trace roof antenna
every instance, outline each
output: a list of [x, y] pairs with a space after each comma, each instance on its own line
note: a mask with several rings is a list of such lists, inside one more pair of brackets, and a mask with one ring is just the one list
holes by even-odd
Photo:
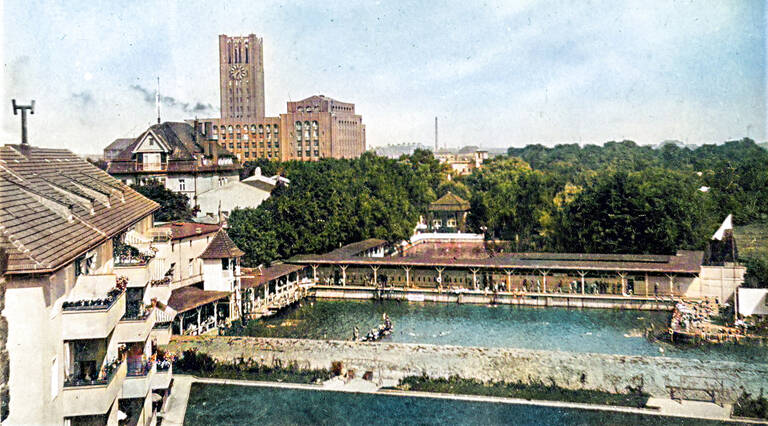
[[33, 99], [29, 105], [17, 105], [15, 99], [12, 99], [13, 113], [14, 115], [18, 115], [19, 109], [21, 112], [21, 146], [28, 146], [27, 129], [27, 110], [29, 110], [30, 114], [34, 114], [34, 106], [35, 102]]
[[157, 123], [158, 124], [162, 123], [161, 122], [160, 113], [160, 103], [159, 82], [159, 75], [157, 78], [156, 100]]

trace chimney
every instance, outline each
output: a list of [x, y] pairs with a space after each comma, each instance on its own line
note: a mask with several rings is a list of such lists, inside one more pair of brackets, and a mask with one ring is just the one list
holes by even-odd
[[17, 105], [15, 99], [12, 99], [12, 103], [13, 111], [14, 115], [18, 115], [18, 111], [21, 111], [21, 146], [20, 144], [21, 153], [25, 156], [29, 155], [30, 148], [28, 143], [27, 130], [27, 110], [30, 114], [34, 114], [34, 106], [35, 102], [33, 99], [29, 105]]
[[211, 148], [210, 141], [204, 141], [203, 146], [203, 153], [205, 157], [210, 157], [211, 155]]
[[193, 124], [193, 142], [196, 143], [197, 143], [197, 137], [199, 129], [199, 123], [197, 118], [195, 118]]

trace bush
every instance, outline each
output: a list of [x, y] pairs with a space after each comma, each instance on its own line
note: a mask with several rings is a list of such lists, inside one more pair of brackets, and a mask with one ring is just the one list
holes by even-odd
[[768, 419], [768, 399], [764, 398], [762, 388], [760, 394], [757, 398], [752, 398], [750, 393], [743, 391], [737, 400], [733, 407], [733, 413], [735, 416], [746, 417], [750, 417], [764, 419]]

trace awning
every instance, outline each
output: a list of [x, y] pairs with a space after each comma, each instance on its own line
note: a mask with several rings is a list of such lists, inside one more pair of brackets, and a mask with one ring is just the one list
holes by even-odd
[[178, 313], [182, 313], [221, 299], [227, 298], [232, 293], [220, 291], [205, 291], [193, 286], [189, 286], [173, 290], [169, 299], [168, 306]]

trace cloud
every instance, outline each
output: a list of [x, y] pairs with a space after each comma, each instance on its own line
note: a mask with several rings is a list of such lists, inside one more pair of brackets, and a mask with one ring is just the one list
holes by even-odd
[[[192, 103], [180, 101], [173, 97], [160, 95], [159, 99], [161, 104], [170, 107], [179, 109], [186, 113], [202, 113], [215, 112], [215, 108], [210, 104], [206, 104], [199, 102]], [[155, 92], [136, 84], [128, 86], [133, 90], [141, 94], [145, 102], [154, 105], [156, 100], [155, 97]]]

